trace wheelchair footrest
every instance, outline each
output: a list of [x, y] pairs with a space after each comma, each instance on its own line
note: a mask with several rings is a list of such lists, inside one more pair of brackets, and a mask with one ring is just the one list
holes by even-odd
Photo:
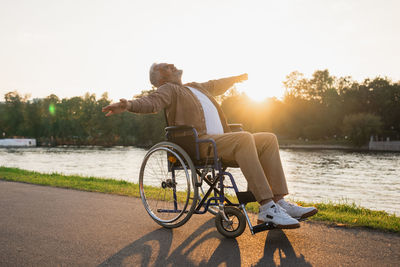
[[275, 229], [275, 226], [271, 223], [263, 223], [253, 226], [253, 232], [254, 234], [260, 232], [264, 231], [269, 230]]
[[239, 203], [244, 204], [251, 202], [256, 202], [256, 199], [252, 192], [248, 191], [244, 191], [246, 192], [238, 192], [236, 193]]

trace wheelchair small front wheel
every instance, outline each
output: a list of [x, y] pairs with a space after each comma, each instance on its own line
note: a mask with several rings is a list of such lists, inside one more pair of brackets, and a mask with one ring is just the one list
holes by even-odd
[[246, 220], [244, 214], [238, 209], [234, 207], [225, 207], [224, 211], [226, 215], [229, 220], [227, 222], [219, 212], [216, 216], [215, 221], [216, 227], [219, 233], [228, 238], [235, 238], [241, 235], [244, 231], [246, 227]]

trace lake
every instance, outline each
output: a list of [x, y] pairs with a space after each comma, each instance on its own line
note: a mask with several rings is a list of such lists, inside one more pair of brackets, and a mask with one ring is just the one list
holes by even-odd
[[[390, 213], [400, 214], [400, 153], [394, 153], [352, 152], [335, 150], [301, 150], [281, 149], [281, 157], [287, 180], [291, 199], [296, 200], [315, 202], [343, 201], [376, 210], [384, 210]], [[133, 147], [93, 148], [86, 147], [82, 148], [61, 147], [51, 148], [35, 147], [37, 148], [0, 148], [0, 165], [48, 173], [56, 172], [64, 174], [72, 174], [119, 179], [138, 183], [139, 168], [147, 150]], [[248, 184], [238, 168], [233, 170], [236, 182], [241, 190], [246, 190]]]

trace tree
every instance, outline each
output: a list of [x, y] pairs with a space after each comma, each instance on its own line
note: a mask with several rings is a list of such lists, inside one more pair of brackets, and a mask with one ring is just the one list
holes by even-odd
[[[286, 76], [286, 79], [283, 83], [286, 90], [285, 97], [300, 98], [308, 100], [317, 100], [321, 102], [324, 97], [328, 91], [335, 91], [334, 85], [336, 82], [336, 77], [330, 76], [329, 72], [326, 68], [325, 70], [318, 70], [314, 72], [311, 79], [304, 78], [304, 74], [297, 71], [295, 71]], [[331, 92], [327, 94], [329, 95], [333, 94]]]
[[368, 113], [360, 113], [354, 114], [346, 115], [343, 121], [343, 129], [344, 133], [348, 136], [353, 144], [357, 146], [361, 146], [366, 144], [371, 136], [379, 134], [381, 132], [382, 122], [380, 117], [376, 115]]
[[309, 87], [308, 83], [309, 83], [307, 79], [303, 77], [305, 75], [297, 71], [295, 71], [290, 73], [290, 74], [286, 76], [286, 80], [283, 83], [283, 84], [285, 88], [285, 98], [307, 98], [307, 88]]
[[313, 75], [312, 79], [308, 82], [309, 87], [307, 89], [307, 94], [309, 99], [314, 99], [318, 100], [322, 102], [324, 97], [329, 90], [331, 95], [333, 90], [334, 91], [336, 91], [333, 87], [336, 78], [332, 76], [330, 76], [329, 72], [326, 68], [325, 70], [318, 70], [313, 73]]

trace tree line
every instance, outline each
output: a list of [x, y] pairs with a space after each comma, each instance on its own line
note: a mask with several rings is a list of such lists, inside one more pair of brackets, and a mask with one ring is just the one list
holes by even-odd
[[[309, 78], [298, 72], [289, 73], [284, 82], [286, 91], [283, 99], [269, 98], [261, 102], [255, 102], [248, 98], [245, 93], [240, 94], [234, 89], [218, 99], [230, 123], [243, 123], [245, 129], [251, 132], [267, 131], [276, 133], [280, 138], [310, 140], [348, 140], [358, 146], [365, 144], [372, 135], [381, 138], [400, 139], [400, 84], [385, 78], [366, 79], [362, 82], [355, 81], [350, 77], [335, 77], [330, 75], [328, 70], [318, 70]], [[17, 136], [36, 138], [39, 144], [46, 145], [98, 145], [102, 146], [123, 145], [149, 146], [164, 139], [165, 116], [163, 112], [156, 114], [139, 114], [125, 113], [106, 118], [100, 109], [111, 103], [106, 92], [98, 100], [95, 95], [87, 93], [83, 97], [60, 98], [53, 94], [45, 98], [29, 100], [27, 96], [23, 96], [15, 91], [4, 94], [5, 101], [0, 103], [0, 132], [4, 139]], [[151, 91], [143, 91], [138, 97], [150, 93]]]
[[127, 112], [110, 117], [106, 117], [101, 108], [111, 103], [106, 92], [98, 100], [94, 94], [87, 93], [82, 97], [76, 97], [60, 99], [54, 94], [42, 99], [37, 99], [29, 100], [15, 92], [10, 92], [5, 95], [5, 102], [0, 104], [0, 133], [3, 133], [3, 137], [29, 137], [36, 138], [40, 145], [97, 145], [102, 146], [127, 145], [148, 146], [163, 139], [163, 133], [165, 124], [165, 120], [163, 114], [150, 114], [140, 115]]
[[272, 98], [256, 104], [249, 99], [243, 94], [230, 95], [223, 100], [222, 106], [229, 120], [243, 122], [245, 128], [253, 132], [266, 131], [276, 132], [281, 137], [290, 139], [317, 140], [347, 139], [357, 146], [367, 143], [371, 136], [383, 139], [400, 140], [400, 82], [396, 83], [387, 78], [366, 79], [362, 82], [358, 82], [349, 77], [335, 77], [330, 75], [328, 70], [319, 70], [314, 72], [311, 78], [306, 78], [303, 74], [296, 71], [289, 74], [284, 82], [286, 91], [282, 101]]

